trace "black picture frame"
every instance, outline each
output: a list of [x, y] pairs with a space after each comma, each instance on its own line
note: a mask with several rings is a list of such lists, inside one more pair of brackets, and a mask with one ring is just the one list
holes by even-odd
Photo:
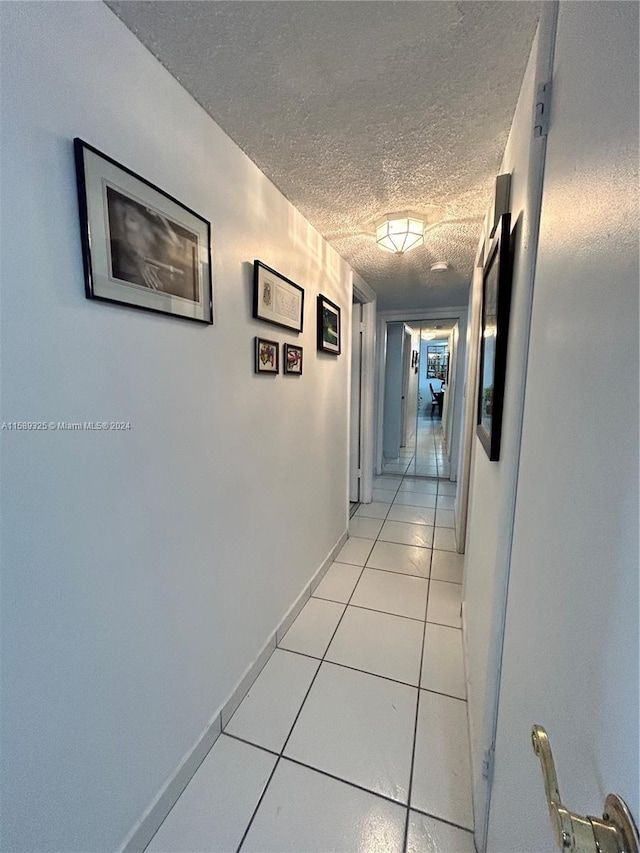
[[210, 222], [152, 183], [79, 138], [74, 138], [74, 147], [86, 297], [208, 324], [213, 324], [213, 296]]
[[293, 375], [302, 375], [303, 369], [303, 350], [302, 346], [286, 343], [283, 346], [283, 373]]
[[495, 239], [490, 248], [483, 271], [482, 316], [479, 361], [477, 416], [477, 435], [490, 461], [499, 461], [500, 455], [508, 339], [512, 276], [511, 230], [511, 215], [507, 213], [501, 216]]
[[323, 295], [319, 294], [317, 300], [317, 350], [335, 355], [339, 355], [341, 351], [341, 311], [340, 307]]
[[302, 332], [304, 316], [304, 289], [262, 262], [256, 259], [254, 263], [253, 317], [298, 332]]
[[275, 375], [279, 374], [279, 353], [280, 347], [279, 342], [266, 339], [256, 335], [254, 342], [255, 373]]

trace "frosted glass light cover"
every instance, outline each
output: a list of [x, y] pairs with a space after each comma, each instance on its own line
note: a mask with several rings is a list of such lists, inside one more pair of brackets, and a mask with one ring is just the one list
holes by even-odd
[[376, 240], [380, 248], [391, 253], [400, 254], [424, 243], [424, 233], [425, 225], [424, 221], [418, 217], [405, 212], [396, 214], [386, 214], [378, 223], [376, 229]]

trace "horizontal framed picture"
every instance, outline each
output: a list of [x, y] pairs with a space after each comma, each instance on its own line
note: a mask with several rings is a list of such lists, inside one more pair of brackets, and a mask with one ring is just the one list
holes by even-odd
[[261, 374], [279, 374], [279, 343], [274, 341], [264, 339], [260, 337], [255, 337], [255, 372]]
[[303, 328], [304, 306], [304, 289], [258, 260], [254, 260], [254, 284], [253, 317], [259, 319], [300, 332]]
[[477, 435], [491, 462], [499, 460], [506, 370], [507, 349], [511, 292], [512, 265], [510, 217], [508, 213], [501, 216], [496, 237], [490, 249], [483, 271], [483, 287], [477, 422]]
[[74, 144], [85, 280], [86, 298], [126, 305], [209, 324], [213, 323], [211, 243], [211, 227], [208, 221], [159, 188], [77, 137]]
[[288, 374], [294, 374], [301, 375], [302, 373], [303, 355], [303, 347], [286, 343], [284, 345], [284, 372]]
[[319, 294], [317, 304], [317, 346], [318, 350], [337, 355], [341, 353], [341, 310], [337, 305], [321, 294]]

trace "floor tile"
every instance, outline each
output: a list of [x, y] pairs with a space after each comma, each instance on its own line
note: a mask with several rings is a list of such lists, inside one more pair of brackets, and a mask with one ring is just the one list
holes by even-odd
[[412, 480], [405, 477], [398, 491], [403, 493], [408, 492], [427, 494], [437, 494], [437, 481], [419, 480], [421, 479]]
[[386, 520], [379, 534], [379, 540], [401, 544], [405, 544], [429, 548], [431, 548], [433, 539], [433, 527], [425, 525]]
[[318, 586], [313, 593], [314, 597], [331, 601], [341, 602], [346, 604], [349, 600], [359, 578], [362, 572], [362, 567], [334, 562], [331, 566]]
[[454, 512], [451, 510], [441, 509], [439, 507], [436, 511], [436, 527], [453, 528], [455, 527], [454, 516]]
[[440, 527], [441, 528], [436, 527], [434, 537], [434, 548], [440, 550], [457, 551], [455, 532], [453, 529]]
[[376, 539], [379, 533], [383, 523], [381, 519], [370, 518], [356, 515], [349, 521], [349, 536], [369, 539]]
[[351, 604], [358, 607], [363, 607], [413, 619], [424, 620], [425, 616], [428, 588], [428, 581], [424, 578], [367, 568], [363, 572], [352, 597]]
[[349, 537], [336, 557], [334, 562], [349, 563], [355, 565], [364, 566], [373, 546], [373, 542], [371, 539], [355, 537]]
[[276, 649], [231, 719], [224, 731], [278, 752], [282, 749], [298, 712], [319, 665], [317, 660], [287, 651]]
[[472, 832], [455, 827], [414, 811], [410, 809], [407, 845], [407, 853], [476, 853]]
[[286, 755], [345, 780], [404, 803], [407, 801], [415, 718], [416, 688], [324, 662], [303, 707], [285, 751]]
[[326, 650], [345, 609], [344, 604], [323, 600], [318, 597], [312, 597], [306, 604], [279, 644], [279, 648], [321, 658]]
[[452, 582], [462, 584], [463, 580], [464, 555], [449, 551], [433, 550], [431, 569], [431, 577], [434, 579]]
[[331, 850], [340, 853], [402, 853], [404, 836], [405, 809], [369, 793], [284, 759], [279, 764], [242, 847], [242, 853], [326, 853]]
[[461, 621], [460, 612], [462, 593], [462, 585], [433, 580], [431, 584], [427, 612], [427, 621], [461, 629]]
[[404, 474], [407, 467], [407, 462], [383, 462], [383, 468], [385, 472], [390, 473]]
[[457, 491], [457, 483], [448, 482], [444, 482], [440, 481], [439, 484], [438, 494], [445, 496], [455, 496]]
[[423, 577], [429, 577], [431, 550], [414, 546], [377, 541], [367, 562], [367, 568], [375, 568]]
[[473, 829], [473, 818], [467, 720], [467, 703], [457, 699], [422, 690], [420, 696], [411, 804], [415, 808], [463, 827]]
[[402, 477], [397, 475], [378, 475], [373, 477], [373, 487], [384, 488], [397, 488], [402, 482]]
[[425, 689], [461, 699], [466, 700], [466, 691], [464, 673], [462, 638], [461, 630], [436, 624], [427, 623], [425, 636], [421, 680], [420, 686]]
[[389, 504], [374, 501], [368, 504], [362, 504], [356, 512], [354, 517], [358, 517], [363, 516], [371, 518], [385, 519], [389, 511]]
[[374, 487], [372, 493], [373, 500], [390, 504], [393, 500], [396, 494], [396, 489], [389, 489]]
[[453, 511], [455, 506], [455, 497], [451, 496], [443, 496], [439, 495], [437, 499], [437, 509], [444, 510]]
[[439, 475], [439, 470], [436, 464], [431, 465], [416, 465], [415, 472], [418, 475], [429, 477], [437, 478]]
[[420, 661], [424, 627], [422, 623], [401, 617], [350, 606], [348, 607], [326, 655], [326, 660], [338, 663], [371, 673], [418, 686], [419, 680]]
[[232, 851], [236, 850], [276, 762], [276, 757], [259, 749], [228, 737], [223, 734], [218, 739], [200, 766], [147, 848], [148, 853], [174, 853], [178, 851]]
[[435, 510], [431, 508], [424, 508], [393, 504], [386, 519], [396, 521], [402, 521], [410, 523], [424, 524], [433, 526], [435, 521]]
[[436, 507], [436, 496], [432, 494], [422, 494], [411, 492], [398, 492], [395, 498], [394, 503], [395, 506], [402, 505], [407, 505], [419, 507], [434, 508]]

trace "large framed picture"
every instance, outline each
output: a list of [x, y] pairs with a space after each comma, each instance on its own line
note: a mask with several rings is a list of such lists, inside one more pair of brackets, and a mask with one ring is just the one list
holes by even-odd
[[490, 460], [495, 462], [499, 459], [501, 438], [511, 291], [512, 268], [511, 237], [510, 229], [511, 217], [508, 213], [501, 216], [496, 238], [489, 252], [483, 271], [482, 321], [481, 328], [477, 424], [477, 434]]
[[303, 347], [286, 343], [284, 345], [284, 373], [288, 374], [301, 375], [302, 373], [303, 355]]
[[162, 190], [77, 137], [74, 143], [86, 291], [87, 298], [131, 306], [209, 324], [213, 323], [211, 253], [211, 228], [209, 222]]
[[258, 260], [254, 260], [254, 284], [253, 317], [259, 319], [300, 332], [303, 328], [304, 306], [304, 289]]
[[255, 372], [261, 374], [279, 374], [279, 343], [259, 337], [255, 337]]
[[317, 304], [317, 346], [318, 350], [337, 355], [341, 353], [341, 310], [337, 305], [321, 294], [319, 294]]

